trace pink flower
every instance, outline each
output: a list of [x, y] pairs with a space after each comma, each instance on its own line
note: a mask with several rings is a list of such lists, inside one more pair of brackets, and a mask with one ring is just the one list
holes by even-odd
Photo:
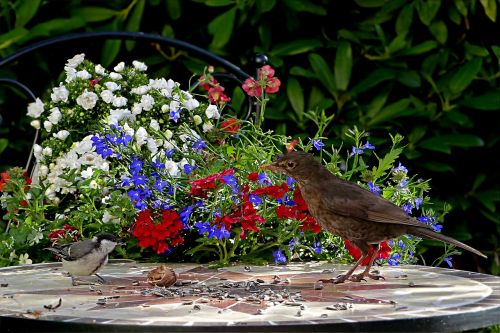
[[259, 97], [262, 95], [262, 88], [259, 83], [255, 79], [251, 78], [247, 78], [243, 84], [242, 87], [245, 92], [250, 96]]

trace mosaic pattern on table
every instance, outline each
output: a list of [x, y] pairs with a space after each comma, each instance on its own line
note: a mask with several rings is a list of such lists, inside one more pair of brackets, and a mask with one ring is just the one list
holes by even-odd
[[[101, 274], [108, 281], [105, 285], [72, 286], [70, 278], [64, 276], [59, 263], [43, 264], [0, 269], [0, 316], [6, 316], [86, 323], [185, 326], [208, 325], [241, 325], [250, 323], [259, 325], [333, 323], [346, 323], [401, 319], [428, 318], [434, 316], [453, 316], [500, 308], [500, 278], [471, 272], [418, 266], [387, 267], [377, 268], [386, 280], [356, 283], [352, 282], [336, 285], [317, 281], [331, 278], [346, 270], [347, 266], [311, 262], [284, 266], [237, 266], [218, 269], [212, 269], [196, 264], [168, 264], [179, 275], [177, 284], [168, 288], [152, 287], [147, 282], [147, 273], [157, 265], [119, 261], [108, 264]], [[86, 277], [87, 282], [96, 281], [96, 277]]]

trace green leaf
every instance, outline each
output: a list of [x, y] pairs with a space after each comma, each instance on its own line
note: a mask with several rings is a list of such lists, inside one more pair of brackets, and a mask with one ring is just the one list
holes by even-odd
[[109, 66], [114, 62], [120, 50], [122, 42], [121, 40], [109, 40], [104, 43], [102, 50], [101, 57], [101, 61], [104, 67], [108, 67]]
[[397, 80], [406, 86], [413, 88], [417, 88], [421, 86], [421, 80], [419, 75], [416, 71], [410, 70], [406, 70], [408, 71], [398, 71], [396, 77]]
[[375, 180], [385, 175], [387, 170], [391, 169], [394, 163], [399, 156], [402, 152], [402, 148], [393, 148], [382, 158], [377, 157], [379, 163], [378, 167], [374, 168], [373, 167], [372, 176], [373, 176]]
[[321, 6], [315, 4], [309, 1], [305, 0], [285, 0], [284, 3], [292, 9], [297, 12], [307, 12], [321, 16], [323, 16], [327, 15], [327, 12], [325, 8]]
[[496, 212], [496, 202], [500, 202], [500, 190], [489, 190], [485, 191], [477, 192], [473, 193], [473, 196], [480, 201], [483, 206], [492, 212]]
[[441, 0], [426, 0], [428, 1], [421, 0], [417, 0], [415, 3], [416, 8], [420, 19], [424, 25], [429, 26], [431, 22], [437, 13], [439, 9], [441, 4]]
[[103, 7], [92, 7], [77, 7], [71, 11], [71, 15], [75, 17], [79, 17], [83, 19], [87, 22], [95, 22], [104, 21], [112, 18], [118, 16], [118, 11]]
[[482, 63], [482, 58], [474, 58], [459, 69], [451, 76], [449, 84], [450, 91], [453, 93], [458, 93], [462, 92], [466, 88], [467, 88], [476, 76], [481, 69]]
[[349, 84], [350, 79], [352, 70], [353, 62], [352, 52], [351, 45], [348, 41], [343, 40], [339, 44], [337, 48], [334, 69], [335, 81], [336, 85], [339, 90], [346, 90]]
[[169, 1], [165, 1], [165, 3], [169, 16], [172, 20], [176, 20], [180, 18], [181, 16], [182, 11], [182, 7], [180, 1], [181, 0], [167, 0]]
[[479, 110], [492, 111], [496, 111], [500, 110], [500, 90], [493, 90], [495, 91], [490, 91], [480, 96], [473, 96], [465, 98], [459, 105], [464, 106]]
[[24, 27], [36, 14], [40, 5], [41, 0], [20, 0], [17, 4], [15, 10], [16, 16], [15, 27], [18, 28]]
[[219, 7], [231, 5], [235, 3], [235, 1], [233, 0], [207, 0], [203, 1], [203, 3], [208, 6], [217, 7]]
[[14, 43], [20, 40], [29, 34], [28, 30], [24, 28], [16, 28], [4, 34], [0, 34], [0, 50], [6, 48], [10, 46]]
[[315, 79], [316, 77], [316, 76], [313, 72], [306, 69], [298, 66], [295, 66], [291, 68], [289, 72], [291, 75], [300, 76], [308, 78]]
[[[145, 4], [145, 0], [138, 0], [132, 11], [125, 27], [125, 30], [133, 32], [140, 31], [140, 26], [143, 15]], [[126, 40], [125, 45], [127, 50], [130, 51], [133, 49], [136, 43], [134, 40]]]
[[466, 17], [468, 13], [468, 10], [466, 5], [464, 1], [465, 0], [456, 0], [452, 2], [456, 5], [455, 6], [462, 16]]
[[413, 6], [414, 5], [411, 4], [404, 6], [400, 13], [399, 13], [398, 17], [396, 21], [396, 33], [399, 35], [405, 36], [407, 34], [412, 23], [413, 17]]
[[382, 108], [386, 103], [391, 91], [392, 91], [392, 87], [389, 85], [387, 85], [381, 89], [381, 92], [376, 95], [371, 102], [367, 105], [366, 110], [366, 116], [367, 118], [371, 118], [377, 114]]
[[63, 34], [83, 27], [87, 24], [84, 19], [77, 17], [71, 18], [58, 18], [48, 21], [40, 23], [34, 26], [30, 30], [30, 34], [26, 36], [26, 39], [23, 39], [23, 42], [33, 39], [37, 37], [54, 35], [59, 34]]
[[8, 144], [8, 140], [4, 138], [0, 138], [0, 154], [7, 148]]
[[497, 8], [496, 0], [480, 0], [480, 2], [482, 5], [485, 12], [485, 13], [492, 22], [496, 22]]
[[395, 53], [405, 48], [409, 42], [409, 41], [406, 40], [406, 35], [397, 35], [391, 42], [388, 46], [387, 49], [390, 55], [391, 54]]
[[434, 41], [426, 41], [422, 43], [407, 49], [399, 53], [399, 55], [406, 55], [404, 56], [413, 55], [417, 55], [425, 53], [430, 51], [436, 48], [439, 45]]
[[484, 47], [479, 46], [471, 44], [467, 42], [464, 43], [464, 44], [466, 52], [471, 58], [474, 56], [485, 57], [489, 56], [488, 50]]
[[374, 8], [383, 6], [387, 1], [385, 0], [355, 0], [356, 3], [361, 7], [370, 8]]
[[449, 173], [453, 173], [455, 170], [448, 164], [436, 161], [431, 161], [433, 162], [427, 162], [422, 164], [423, 167], [433, 172]]
[[393, 71], [384, 68], [380, 68], [375, 70], [364, 79], [351, 89], [352, 94], [356, 95], [365, 91], [385, 81], [394, 79], [395, 75]]
[[451, 154], [451, 148], [454, 147], [466, 148], [475, 147], [480, 147], [484, 145], [484, 141], [477, 136], [468, 134], [452, 134], [448, 135], [443, 135], [427, 139], [420, 142], [419, 146], [426, 149], [440, 152], [444, 153]]
[[295, 40], [290, 42], [278, 44], [275, 46], [271, 52], [272, 55], [277, 56], [286, 56], [299, 54], [309, 52], [317, 48], [322, 46], [322, 42], [317, 39], [303, 39], [301, 40]]
[[233, 30], [236, 14], [237, 7], [234, 7], [229, 10], [218, 16], [208, 24], [208, 32], [213, 35], [213, 39], [210, 45], [212, 48], [219, 49], [225, 45], [226, 45], [230, 38]]
[[298, 80], [294, 78], [289, 78], [287, 85], [287, 95], [291, 105], [293, 109], [297, 115], [300, 121], [303, 117], [304, 111], [304, 95], [303, 90]]
[[398, 117], [410, 115], [406, 113], [403, 113], [408, 107], [411, 101], [409, 98], [405, 98], [391, 104], [381, 109], [377, 114], [372, 117], [368, 123], [370, 127], [383, 122], [391, 120]]
[[456, 24], [457, 25], [461, 24], [462, 20], [462, 17], [456, 8], [457, 7], [449, 6], [448, 9], [448, 16], [452, 22]]
[[448, 36], [448, 33], [446, 25], [443, 21], [439, 21], [432, 23], [429, 27], [429, 29], [431, 33], [436, 39], [440, 44], [445, 44], [447, 40]]
[[259, 10], [260, 13], [264, 13], [269, 11], [273, 9], [276, 4], [276, 0], [256, 0], [256, 5]]
[[309, 55], [309, 61], [318, 79], [319, 79], [331, 94], [335, 95], [336, 88], [334, 77], [329, 67], [324, 59], [318, 54], [313, 53]]

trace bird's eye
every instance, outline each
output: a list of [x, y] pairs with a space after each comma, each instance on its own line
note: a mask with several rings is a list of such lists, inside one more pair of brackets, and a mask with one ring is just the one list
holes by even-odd
[[295, 162], [291, 161], [288, 161], [287, 163], [287, 167], [291, 169], [295, 167], [296, 166]]

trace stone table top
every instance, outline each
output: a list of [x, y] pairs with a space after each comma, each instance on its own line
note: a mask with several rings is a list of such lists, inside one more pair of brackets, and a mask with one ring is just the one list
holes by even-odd
[[[63, 274], [60, 262], [0, 268], [0, 332], [21, 328], [26, 331], [114, 331], [125, 332], [262, 331], [440, 331], [462, 331], [500, 323], [500, 277], [450, 269], [419, 266], [377, 267], [386, 280], [377, 281], [347, 282], [342, 284], [318, 283], [319, 279], [329, 279], [346, 270], [348, 266], [319, 262], [292, 263], [285, 266], [245, 266], [241, 265], [215, 269], [199, 264], [167, 263], [179, 275], [176, 285], [169, 287], [157, 287], [147, 284], [147, 273], [160, 264], [146, 264], [123, 260], [110, 262], [99, 274], [108, 281], [104, 284], [72, 286], [71, 279]], [[84, 277], [89, 282], [97, 282], [97, 277]]]

